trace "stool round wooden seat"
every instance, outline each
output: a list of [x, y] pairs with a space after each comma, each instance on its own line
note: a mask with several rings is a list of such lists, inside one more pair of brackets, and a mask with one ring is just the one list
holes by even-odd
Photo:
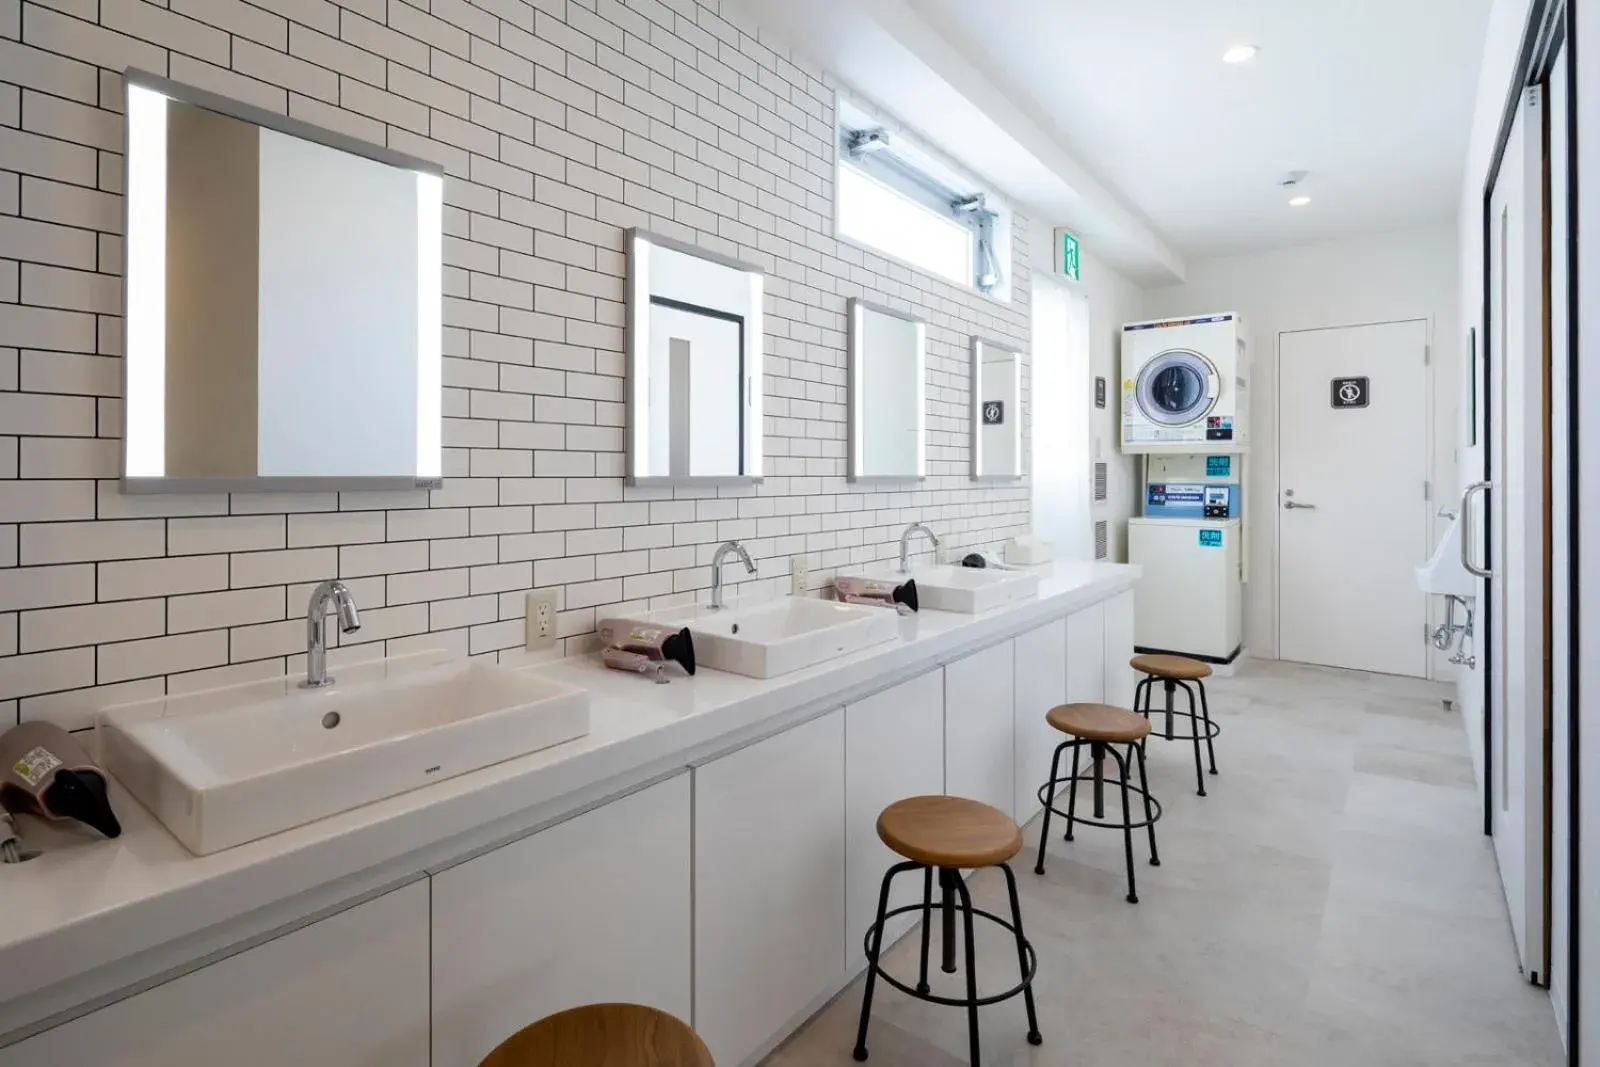
[[[1035, 874], [1043, 874], [1052, 815], [1067, 819], [1064, 840], [1073, 841], [1075, 823], [1123, 830], [1129, 903], [1138, 903], [1133, 856], [1132, 831], [1138, 828], [1147, 828], [1150, 864], [1159, 867], [1154, 825], [1161, 815], [1161, 807], [1151, 794], [1146, 777], [1144, 743], [1152, 729], [1149, 719], [1136, 711], [1100, 703], [1071, 703], [1050, 708], [1045, 717], [1049, 725], [1068, 737], [1053, 752], [1049, 781], [1040, 787], [1037, 794], [1044, 809]], [[1109, 755], [1119, 771], [1114, 783], [1121, 791], [1122, 817], [1118, 822], [1106, 816], [1104, 793], [1106, 783], [1105, 762]], [[1077, 815], [1077, 786], [1086, 780], [1092, 783], [1093, 816]], [[1144, 818], [1135, 818], [1130, 800], [1132, 793], [1143, 797]], [[1083, 749], [1088, 747], [1092, 768], [1088, 774], [1079, 773]], [[1069, 748], [1072, 753], [1071, 773], [1061, 774], [1063, 756]], [[1055, 807], [1059, 789], [1065, 789], [1068, 803], [1065, 812]], [[1130, 779], [1135, 765], [1140, 779], [1136, 786]]]
[[[875, 921], [867, 929], [864, 939], [867, 972], [854, 1056], [857, 1061], [868, 1060], [867, 1040], [874, 990], [879, 979], [907, 995], [927, 1002], [964, 1008], [968, 1016], [970, 1065], [979, 1067], [978, 1008], [1022, 995], [1025, 1001], [1030, 1045], [1042, 1043], [1031, 986], [1037, 967], [1037, 955], [1024, 936], [1015, 877], [1007, 861], [1017, 855], [1023, 844], [1021, 830], [1008, 814], [979, 801], [948, 795], [922, 795], [896, 801], [882, 811], [876, 827], [883, 844], [905, 859], [889, 868], [882, 881]], [[1020, 978], [1017, 983], [998, 993], [978, 994], [974, 926], [979, 917], [1004, 929], [1014, 938]], [[921, 912], [920, 974], [914, 987], [883, 968], [881, 961], [885, 925], [897, 916]], [[966, 992], [962, 997], [933, 994], [928, 978], [931, 938], [935, 907], [935, 872], [942, 898], [938, 905], [942, 943], [941, 968], [947, 974], [957, 973], [957, 916], [964, 928]], [[1009, 918], [975, 907], [961, 871], [980, 867], [998, 867], [1005, 875], [1010, 905]], [[890, 908], [891, 887], [897, 875], [920, 872], [923, 884], [922, 902]]]
[[[884, 809], [877, 821], [877, 832], [886, 846], [905, 858], [932, 868], [969, 869], [992, 866], [1009, 860], [1021, 851], [1023, 840], [1020, 829], [1011, 818], [994, 807], [975, 800], [943, 795], [904, 798]], [[1148, 732], [1148, 723], [1134, 715]]]
[[1130, 710], [1109, 705], [1094, 703], [1075, 703], [1054, 707], [1046, 715], [1047, 723], [1062, 733], [1085, 740], [1124, 744], [1140, 741], [1151, 732], [1151, 725], [1148, 719]]
[[653, 1008], [633, 1004], [605, 1003], [578, 1007], [549, 1016], [522, 1029], [496, 1047], [478, 1067], [715, 1067], [708, 1049], [691, 1028], [673, 1016]]
[[[1135, 688], [1134, 710], [1147, 719], [1156, 711], [1164, 713], [1164, 728], [1156, 735], [1167, 740], [1190, 741], [1193, 748], [1198, 796], [1207, 796], [1200, 747], [1204, 740], [1210, 775], [1218, 775], [1213, 741], [1221, 732], [1220, 726], [1211, 720], [1204, 681], [1213, 674], [1211, 666], [1197, 659], [1173, 654], [1139, 654], [1131, 658], [1130, 666], [1144, 675]], [[1176, 710], [1176, 691], [1184, 690], [1188, 703], [1188, 712]], [[1164, 692], [1164, 708], [1153, 708], [1154, 688], [1159, 684]], [[1188, 720], [1187, 732], [1174, 731], [1177, 719]]]
[[1139, 654], [1130, 659], [1130, 666], [1141, 673], [1164, 679], [1195, 681], [1209, 677], [1213, 672], [1211, 666], [1202, 661], [1188, 657], [1169, 654]]

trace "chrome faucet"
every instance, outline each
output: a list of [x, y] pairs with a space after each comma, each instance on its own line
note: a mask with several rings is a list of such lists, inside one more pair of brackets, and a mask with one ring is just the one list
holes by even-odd
[[735, 554], [744, 565], [748, 574], [757, 574], [757, 569], [748, 552], [743, 545], [736, 541], [730, 541], [719, 546], [714, 554], [712, 562], [712, 574], [711, 597], [709, 607], [713, 610], [723, 609], [722, 596], [722, 567], [728, 554]]
[[909, 562], [910, 540], [917, 533], [925, 534], [930, 541], [937, 558], [937, 552], [941, 545], [941, 540], [928, 526], [920, 522], [914, 522], [907, 527], [903, 533], [900, 540], [899, 574], [910, 574]]
[[305, 680], [300, 683], [302, 688], [319, 688], [333, 684], [335, 679], [327, 674], [325, 621], [331, 601], [338, 614], [341, 631], [347, 634], [359, 630], [361, 625], [358, 608], [351, 593], [341, 581], [330, 579], [320, 583], [312, 592], [307, 609], [307, 672]]

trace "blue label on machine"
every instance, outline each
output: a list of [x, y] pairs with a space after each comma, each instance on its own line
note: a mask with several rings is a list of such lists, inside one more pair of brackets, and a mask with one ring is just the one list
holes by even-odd
[[1205, 475], [1208, 477], [1227, 477], [1231, 475], [1232, 469], [1232, 457], [1227, 455], [1221, 456], [1206, 456]]
[[1200, 547], [1223, 547], [1223, 531], [1219, 529], [1202, 529], [1198, 531]]
[[1203, 508], [1206, 500], [1207, 487], [1199, 483], [1153, 483], [1148, 486], [1148, 506], [1157, 508], [1168, 507], [1188, 507]]

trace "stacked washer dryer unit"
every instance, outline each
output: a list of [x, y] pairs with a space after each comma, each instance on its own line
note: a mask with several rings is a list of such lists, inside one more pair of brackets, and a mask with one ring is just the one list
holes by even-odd
[[1135, 644], [1141, 652], [1174, 652], [1221, 664], [1232, 663], [1242, 644], [1242, 586], [1245, 580], [1244, 463], [1249, 443], [1249, 350], [1243, 322], [1237, 313], [1216, 314], [1133, 323], [1123, 326], [1121, 351], [1122, 389], [1121, 445], [1124, 453], [1141, 455], [1141, 509], [1129, 524], [1129, 561], [1145, 568], [1136, 589]]

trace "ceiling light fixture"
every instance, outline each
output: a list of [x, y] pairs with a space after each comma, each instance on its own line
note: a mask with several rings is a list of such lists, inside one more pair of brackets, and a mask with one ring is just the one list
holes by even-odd
[[1311, 204], [1311, 197], [1306, 195], [1297, 195], [1288, 201], [1289, 205], [1293, 207], [1302, 207]]
[[1255, 57], [1259, 51], [1259, 47], [1251, 44], [1242, 44], [1230, 47], [1224, 53], [1222, 57], [1223, 62], [1230, 64], [1238, 64], [1246, 62]]

